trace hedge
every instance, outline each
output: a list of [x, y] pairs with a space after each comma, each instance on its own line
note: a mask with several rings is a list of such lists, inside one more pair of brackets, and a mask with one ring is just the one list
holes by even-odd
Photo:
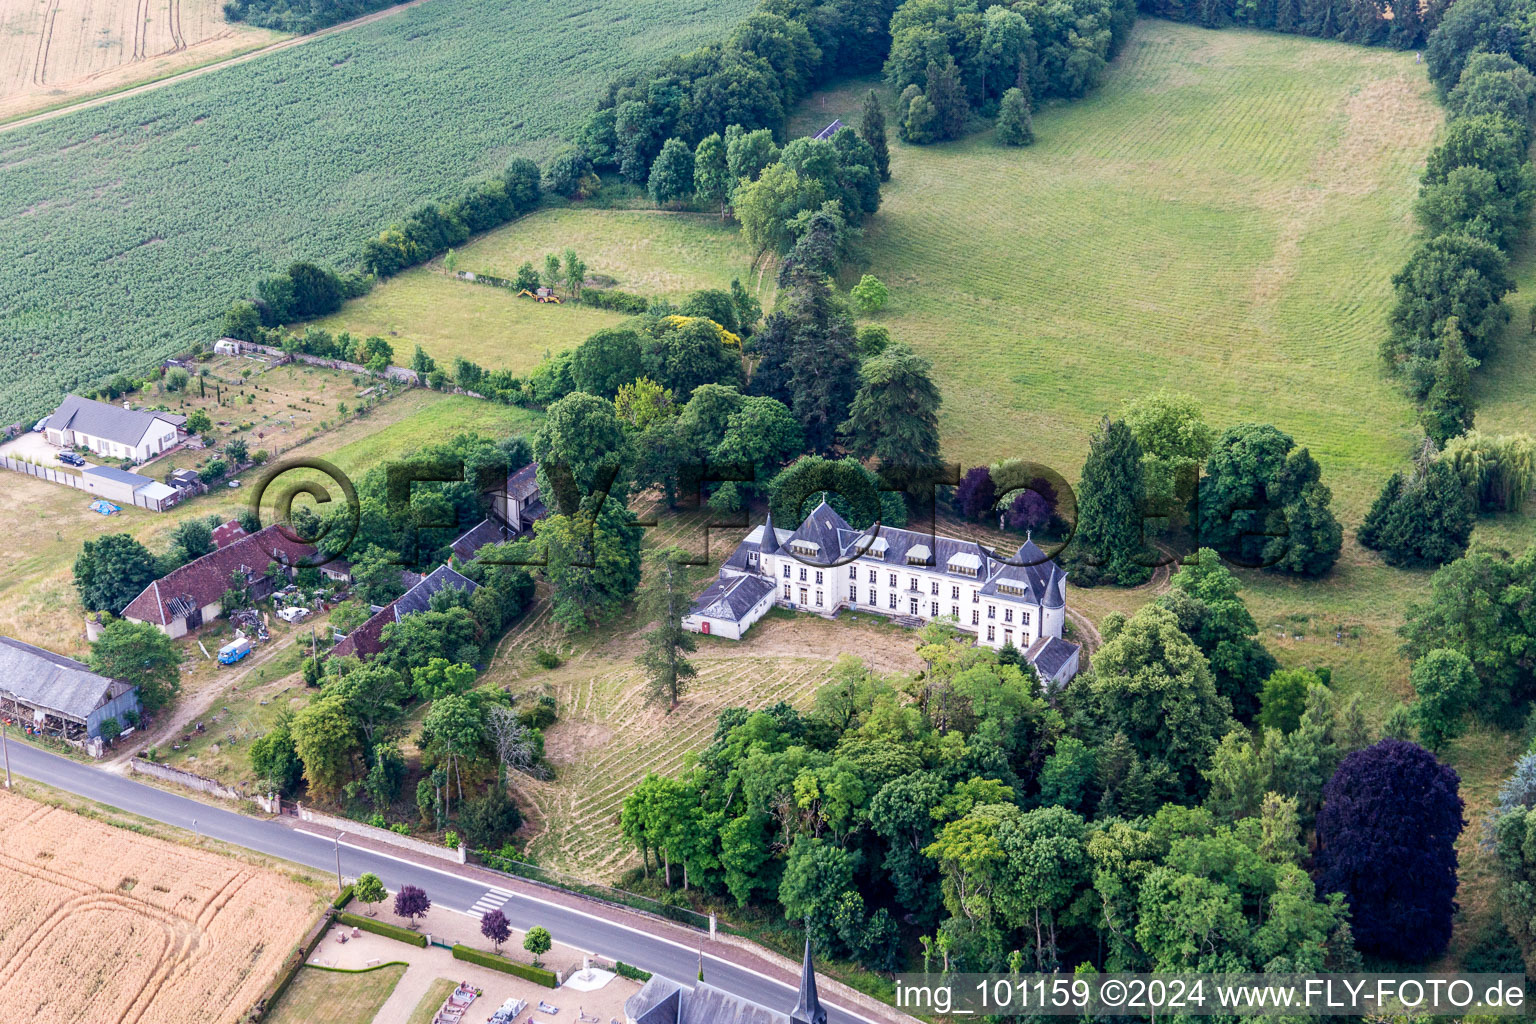
[[351, 974], [359, 974], [372, 972], [392, 966], [410, 967], [409, 963], [402, 961], [390, 961], [356, 969], [350, 969], [314, 964], [304, 964], [302, 968], [334, 973]]
[[614, 964], [614, 973], [625, 978], [641, 982], [645, 982], [651, 979], [652, 973], [619, 961]]
[[428, 941], [424, 934], [374, 919], [346, 913], [338, 913], [335, 919], [340, 923], [423, 948], [427, 947]]
[[579, 300], [581, 304], [603, 309], [634, 314], [644, 314], [650, 306], [650, 300], [644, 296], [611, 289], [584, 288], [580, 293]]
[[344, 910], [353, 897], [354, 885], [347, 885], [341, 891], [336, 899], [332, 901], [331, 906], [337, 910]]
[[452, 954], [454, 958], [514, 975], [552, 989], [558, 986], [556, 975], [551, 971], [512, 961], [500, 956], [460, 944], [452, 947]]

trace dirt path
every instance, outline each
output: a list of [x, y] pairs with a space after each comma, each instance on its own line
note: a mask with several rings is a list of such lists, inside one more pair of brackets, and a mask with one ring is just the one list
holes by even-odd
[[144, 93], [245, 62], [277, 51], [297, 46], [391, 16], [402, 10], [419, 5], [427, 0], [407, 0], [396, 5], [305, 35], [291, 37], [229, 57], [137, 85], [83, 99], [77, 102], [13, 120], [0, 125], [0, 133], [40, 123], [84, 109], [99, 106], [119, 99]]

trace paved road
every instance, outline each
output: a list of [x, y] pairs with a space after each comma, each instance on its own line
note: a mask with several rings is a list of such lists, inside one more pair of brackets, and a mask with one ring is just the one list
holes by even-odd
[[[692, 980], [698, 971], [698, 951], [617, 922], [520, 894], [489, 890], [484, 882], [454, 874], [449, 863], [438, 870], [347, 845], [344, 839], [339, 847], [341, 870], [347, 878], [373, 871], [392, 892], [406, 882], [423, 887], [436, 905], [466, 912], [506, 899], [498, 904], [516, 928], [544, 925], [562, 942], [591, 953], [605, 955], [678, 980]], [[118, 808], [268, 855], [334, 872], [338, 848], [331, 840], [216, 807], [84, 765], [19, 742], [9, 743], [11, 771]], [[796, 1003], [793, 987], [706, 954], [705, 975], [710, 984], [787, 1013]], [[834, 1006], [824, 998], [831, 1024], [871, 1024], [869, 1018]]]

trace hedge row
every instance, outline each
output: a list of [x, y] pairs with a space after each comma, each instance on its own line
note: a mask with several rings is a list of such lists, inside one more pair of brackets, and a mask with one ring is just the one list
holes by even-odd
[[353, 974], [367, 973], [393, 966], [409, 967], [409, 963], [404, 961], [389, 961], [362, 968], [350, 969], [314, 964], [303, 964], [304, 969], [309, 969], [334, 973]]
[[514, 975], [552, 989], [558, 986], [556, 975], [551, 971], [515, 962], [500, 956], [459, 944], [452, 947], [452, 954], [454, 958]]
[[651, 979], [652, 973], [619, 961], [614, 964], [614, 973], [625, 978], [641, 982], [645, 982]]
[[603, 309], [632, 314], [643, 314], [649, 309], [650, 301], [647, 297], [614, 289], [585, 288], [580, 292], [579, 300], [581, 304]]
[[423, 948], [427, 947], [428, 943], [426, 936], [408, 929], [374, 919], [346, 913], [338, 913], [335, 919], [340, 923]]
[[336, 899], [332, 901], [331, 905], [333, 909], [339, 910], [344, 910], [347, 905], [353, 898], [354, 889], [354, 885], [347, 885], [341, 891]]

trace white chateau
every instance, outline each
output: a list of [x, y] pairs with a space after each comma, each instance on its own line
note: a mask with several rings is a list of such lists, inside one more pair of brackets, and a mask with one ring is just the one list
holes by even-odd
[[1010, 557], [971, 541], [876, 526], [864, 531], [855, 530], [824, 501], [793, 532], [775, 528], [771, 518], [753, 530], [722, 565], [718, 577], [697, 600], [683, 624], [692, 631], [738, 639], [774, 605], [830, 617], [842, 610], [880, 613], [913, 628], [935, 620], [946, 620], [976, 637], [978, 644], [996, 649], [1010, 643], [1021, 651], [1047, 686], [1062, 686], [1079, 671], [1079, 646], [1062, 639], [1065, 616], [1066, 572], [1029, 539]]

